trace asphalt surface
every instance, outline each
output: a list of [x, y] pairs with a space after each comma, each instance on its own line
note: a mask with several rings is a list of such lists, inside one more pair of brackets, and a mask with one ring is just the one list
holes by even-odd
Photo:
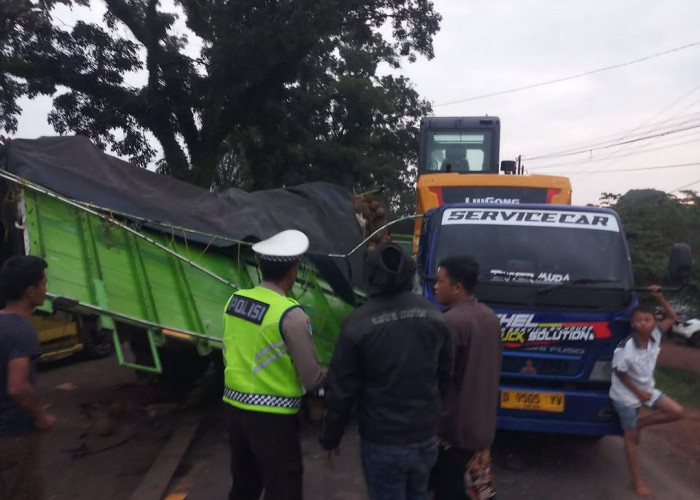
[[[499, 499], [518, 499], [522, 500], [607, 498], [623, 500], [640, 498], [630, 490], [626, 463], [623, 454], [621, 437], [608, 437], [595, 441], [557, 435], [510, 433], [499, 433], [493, 450], [496, 484]], [[316, 440], [319, 425], [307, 422], [304, 428], [302, 447], [304, 452], [305, 478], [304, 490], [306, 499], [359, 500], [367, 498], [362, 478], [356, 429], [353, 424], [344, 437], [339, 455], [330, 465]], [[176, 479], [171, 493], [186, 494], [186, 497], [174, 496], [169, 499], [186, 498], [192, 500], [225, 498], [230, 482], [228, 475], [228, 450], [221, 433], [222, 427], [215, 419], [211, 419], [189, 452], [187, 468], [182, 470], [182, 476]], [[643, 436], [640, 454], [640, 463], [648, 484], [660, 499], [695, 500], [700, 498], [699, 463], [669, 447], [662, 436]]]
[[[67, 364], [42, 371], [39, 376], [40, 387], [45, 400], [59, 419], [56, 429], [44, 435], [43, 467], [50, 499], [122, 499], [130, 497], [175, 429], [195, 413], [203, 413], [199, 430], [170, 483], [165, 496], [168, 500], [196, 500], [225, 499], [231, 482], [228, 469], [228, 451], [219, 404], [189, 408], [170, 402], [176, 397], [161, 385], [138, 380], [132, 371], [118, 367], [114, 359]], [[625, 500], [639, 498], [630, 490], [621, 437], [607, 437], [596, 441], [553, 435], [500, 432], [493, 449], [495, 477], [499, 499], [541, 500], [607, 498]], [[356, 500], [367, 498], [359, 458], [359, 442], [354, 424], [346, 432], [338, 455], [330, 464], [317, 442], [318, 424], [307, 420], [303, 425], [303, 448], [305, 473], [305, 499]], [[700, 462], [690, 455], [659, 426], [653, 432], [643, 433], [640, 454], [641, 467], [649, 485], [659, 499], [700, 500]]]

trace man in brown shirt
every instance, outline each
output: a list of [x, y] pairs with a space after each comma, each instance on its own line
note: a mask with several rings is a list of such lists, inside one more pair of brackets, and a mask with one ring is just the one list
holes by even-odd
[[[445, 306], [444, 315], [453, 332], [455, 343], [455, 367], [453, 377], [443, 399], [443, 409], [439, 423], [438, 435], [441, 441], [441, 449], [432, 480], [436, 500], [457, 499], [466, 499], [464, 475], [470, 460], [488, 463], [489, 449], [495, 436], [496, 426], [496, 413], [501, 365], [502, 347], [499, 319], [488, 306], [479, 303], [474, 294], [478, 273], [478, 263], [469, 256], [453, 256], [439, 262], [438, 277], [434, 288], [437, 301]], [[493, 498], [495, 492], [491, 487], [482, 498]]]

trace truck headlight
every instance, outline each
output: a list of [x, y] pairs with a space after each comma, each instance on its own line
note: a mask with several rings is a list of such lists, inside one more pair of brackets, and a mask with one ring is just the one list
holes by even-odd
[[599, 360], [595, 362], [595, 363], [589, 377], [589, 381], [594, 382], [610, 382], [612, 374], [612, 360]]

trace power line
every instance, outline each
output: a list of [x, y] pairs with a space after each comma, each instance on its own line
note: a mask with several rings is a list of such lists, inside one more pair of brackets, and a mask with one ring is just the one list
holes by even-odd
[[661, 138], [660, 140], [639, 145], [633, 148], [631, 147], [622, 148], [618, 150], [609, 152], [609, 154], [600, 158], [596, 158], [593, 162], [600, 162], [608, 160], [616, 160], [640, 154], [645, 154], [654, 151], [666, 149], [697, 142], [700, 138], [692, 138], [688, 140], [682, 140], [699, 134], [700, 130], [692, 130], [690, 134], [681, 136]]
[[442, 103], [432, 105], [435, 107], [446, 106], [497, 96], [521, 91], [579, 78], [590, 75], [638, 63], [685, 49], [700, 45], [700, 41], [678, 47], [639, 58], [637, 59], [577, 74], [548, 81], [505, 90]]
[[555, 149], [527, 156], [523, 159], [529, 160], [562, 156], [572, 152], [589, 152], [600, 148], [604, 146], [614, 146], [620, 144], [623, 140], [633, 136], [633, 132], [637, 132], [636, 136], [638, 137], [642, 134], [653, 134], [691, 123], [700, 123], [700, 111], [674, 117], [642, 127], [639, 126], [629, 130], [606, 135], [586, 141], [572, 144], [564, 148]]
[[668, 192], [671, 193], [677, 191], [679, 191], [694, 185], [700, 183], [700, 179], [697, 179], [697, 180], [674, 189]]
[[633, 130], [604, 136], [596, 140], [590, 141], [544, 153], [528, 156], [523, 159], [530, 160], [570, 155], [570, 153], [587, 152], [605, 147], [612, 147], [623, 144], [625, 139], [630, 137], [637, 138], [655, 138], [659, 133], [677, 130], [677, 127], [689, 124], [695, 124], [700, 123], [700, 112], [696, 112], [689, 114], [672, 118], [641, 129], [637, 128], [638, 132], [636, 135], [632, 135]]
[[[700, 83], [691, 89], [680, 97], [676, 99], [671, 103], [661, 110], [656, 113], [652, 116], [648, 118], [637, 127], [633, 131], [643, 127], [647, 123], [652, 122], [652, 120], [668, 111], [674, 107], [680, 102], [694, 93], [700, 88]], [[691, 109], [698, 101], [698, 99], [689, 105], [686, 109]]]
[[[647, 147], [650, 145], [643, 145], [637, 150], [632, 151], [626, 150], [614, 152], [607, 156], [601, 158], [587, 159], [570, 162], [553, 164], [549, 164], [541, 166], [529, 167], [530, 170], [536, 171], [554, 169], [564, 167], [570, 167], [574, 165], [595, 163], [608, 161], [609, 160], [616, 160], [660, 150], [672, 148], [700, 141], [700, 138], [694, 138], [692, 139], [668, 144], [652, 148]], [[695, 131], [696, 135], [700, 131]]]
[[[679, 133], [673, 136], [653, 138], [638, 143], [623, 145], [602, 154], [598, 153], [595, 158], [581, 159], [537, 168], [552, 168], [571, 167], [577, 164], [582, 165], [575, 174], [580, 179], [586, 178], [588, 173], [610, 172], [611, 162], [632, 156], [670, 148], [676, 148], [686, 144], [697, 142], [697, 135], [700, 131], [696, 129]], [[697, 113], [688, 113], [684, 116], [672, 116], [654, 123], [654, 120], [669, 112], [679, 104], [695, 93], [700, 89], [700, 85], [696, 85], [633, 128], [625, 132], [615, 134], [614, 138], [618, 142], [642, 133], [648, 133], [655, 130], [659, 131], [672, 126], [684, 124], [693, 121]], [[684, 111], [688, 112], [694, 108], [700, 99], [696, 99], [685, 107]], [[593, 144], [588, 140], [588, 148]], [[642, 167], [643, 171], [648, 169]]]
[[[633, 133], [640, 134], [648, 134], [662, 131], [674, 127], [687, 124], [700, 119], [700, 112], [692, 112], [686, 114], [672, 117], [647, 125], [642, 124], [630, 129], [600, 136], [589, 140], [571, 144], [564, 148], [546, 150], [541, 153], [536, 153], [523, 159], [527, 160], [538, 159], [548, 157], [556, 157], [563, 153], [581, 150], [588, 152], [604, 145], [616, 145], [621, 141], [633, 135]], [[690, 110], [696, 104], [694, 103], [686, 109]]]
[[[619, 172], [629, 172], [638, 171], [653, 170], [675, 168], [685, 167], [692, 166], [696, 166], [700, 165], [700, 162], [692, 162], [690, 163], [676, 164], [659, 166], [641, 167], [622, 169], [598, 170], [599, 171], [584, 172], [582, 173], [589, 174], [603, 174]], [[583, 172], [577, 172], [564, 172], [558, 175], [574, 175]]]
[[600, 149], [608, 149], [614, 147], [637, 142], [653, 138], [660, 137], [693, 129], [700, 127], [700, 123], [693, 123], [693, 124], [683, 127], [660, 132], [610, 144], [604, 145], [597, 147], [592, 147], [579, 149], [566, 152], [548, 154], [524, 158], [524, 160], [529, 161], [539, 159], [556, 157], [573, 156], [578, 154], [587, 153]]

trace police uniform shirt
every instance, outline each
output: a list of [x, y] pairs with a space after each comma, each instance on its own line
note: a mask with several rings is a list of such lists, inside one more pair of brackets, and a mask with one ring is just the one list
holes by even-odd
[[[309, 318], [301, 307], [294, 307], [285, 315], [281, 325], [283, 337], [288, 349], [300, 383], [306, 392], [311, 392], [322, 384], [324, 377], [320, 368], [314, 343]], [[282, 295], [285, 295], [283, 290], [271, 282], [264, 281], [259, 285]]]

